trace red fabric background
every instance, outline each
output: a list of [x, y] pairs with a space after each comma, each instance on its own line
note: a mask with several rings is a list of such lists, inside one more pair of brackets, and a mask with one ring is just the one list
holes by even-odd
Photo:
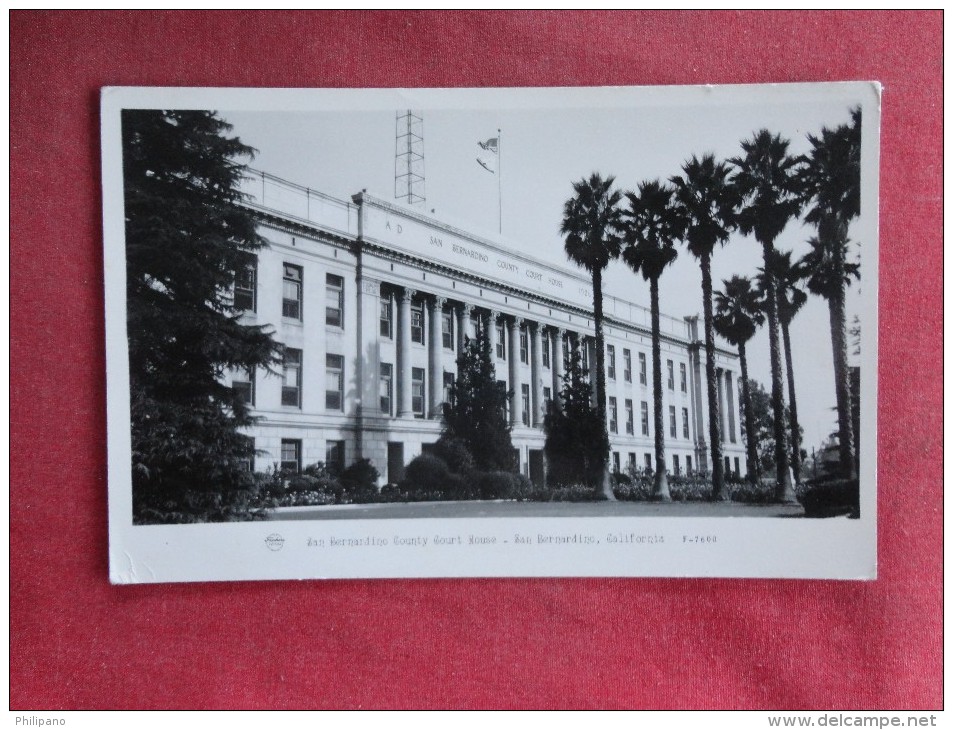
[[[679, 708], [938, 708], [941, 704], [941, 52], [942, 13], [466, 13], [432, 12], [244, 13], [12, 12], [11, 19], [11, 708], [574, 707]], [[98, 97], [102, 85], [321, 87], [603, 85], [805, 81], [875, 79], [884, 83], [882, 148], [879, 510], [880, 577], [876, 582], [680, 580], [439, 580], [282, 582], [114, 587], [107, 582], [105, 389]]]

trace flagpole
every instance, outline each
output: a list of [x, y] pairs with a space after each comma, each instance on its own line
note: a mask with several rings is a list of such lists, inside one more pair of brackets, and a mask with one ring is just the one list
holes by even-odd
[[501, 191], [502, 187], [502, 143], [501, 130], [498, 129], [497, 145], [498, 149], [498, 158], [497, 162], [498, 170], [498, 204], [499, 232], [502, 236], [502, 195]]

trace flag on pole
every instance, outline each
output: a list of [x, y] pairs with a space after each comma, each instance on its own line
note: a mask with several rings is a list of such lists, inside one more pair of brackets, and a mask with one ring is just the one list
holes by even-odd
[[499, 153], [499, 142], [498, 138], [490, 138], [484, 142], [478, 141], [477, 143], [482, 150], [491, 153], [491, 155], [479, 155], [476, 159], [479, 165], [492, 174], [496, 174], [497, 170], [496, 160], [495, 156]]

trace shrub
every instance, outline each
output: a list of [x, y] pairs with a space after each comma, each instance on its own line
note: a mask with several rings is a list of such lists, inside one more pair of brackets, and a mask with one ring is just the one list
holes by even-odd
[[508, 472], [500, 471], [491, 471], [489, 472], [479, 472], [473, 475], [473, 480], [479, 499], [488, 500], [503, 499], [513, 490], [513, 475]]
[[219, 493], [189, 491], [177, 494], [149, 494], [138, 497], [134, 509], [134, 524], [175, 524], [250, 521], [266, 519], [266, 510], [276, 505], [269, 498], [260, 496], [252, 490], [235, 490], [219, 494]]
[[731, 500], [735, 502], [753, 504], [766, 504], [774, 501], [774, 485], [770, 484], [751, 484], [747, 482], [732, 483], [730, 490]]
[[455, 474], [466, 475], [475, 469], [474, 457], [463, 440], [444, 435], [436, 443], [434, 449], [434, 455], [443, 460], [450, 472]]
[[826, 477], [816, 481], [809, 481], [802, 489], [799, 499], [804, 506], [806, 517], [829, 517], [847, 515], [852, 518], [859, 518], [860, 513], [859, 500], [859, 479], [831, 479]]
[[519, 501], [526, 501], [530, 499], [536, 488], [531, 480], [523, 474], [515, 474], [513, 479], [512, 488], [508, 496], [509, 499], [513, 499]]
[[595, 488], [590, 486], [581, 484], [566, 486], [558, 486], [550, 491], [549, 501], [558, 502], [583, 502], [596, 501], [602, 497]]
[[344, 498], [347, 502], [364, 503], [377, 501], [379, 497], [377, 486], [377, 481], [380, 475], [369, 459], [360, 459], [343, 471], [340, 478], [344, 493]]
[[410, 501], [419, 501], [419, 495], [425, 495], [431, 499], [444, 499], [451, 481], [451, 476], [445, 461], [431, 454], [421, 454], [413, 459], [406, 467], [404, 480], [399, 485], [400, 491], [406, 495]]
[[614, 493], [617, 499], [624, 501], [650, 501], [652, 497], [654, 477], [642, 475], [640, 476], [630, 477], [627, 483], [623, 482], [618, 483], [614, 489]]

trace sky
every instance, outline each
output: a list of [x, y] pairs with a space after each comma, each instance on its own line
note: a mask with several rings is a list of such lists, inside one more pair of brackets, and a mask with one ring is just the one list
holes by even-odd
[[[726, 92], [710, 86], [670, 93], [660, 88], [641, 92], [604, 90], [587, 94], [571, 90], [433, 93], [381, 91], [317, 101], [291, 112], [280, 106], [260, 111], [219, 109], [221, 116], [233, 125], [233, 134], [258, 151], [250, 166], [344, 200], [362, 189], [385, 200], [394, 200], [397, 109], [411, 108], [422, 118], [426, 202], [421, 208], [434, 217], [526, 252], [538, 259], [570, 268], [559, 233], [563, 204], [573, 194], [572, 183], [597, 172], [614, 176], [620, 190], [635, 190], [641, 181], [678, 175], [686, 158], [711, 152], [720, 160], [741, 154], [740, 142], [764, 127], [789, 139], [791, 155], [809, 151], [808, 134], [849, 122], [851, 108], [863, 97], [854, 86], [765, 88]], [[836, 429], [835, 397], [827, 302], [812, 295], [790, 327], [799, 415], [808, 454]], [[661, 312], [677, 317], [702, 313], [701, 276], [698, 262], [681, 246], [678, 258], [659, 279]], [[754, 276], [762, 261], [761, 245], [752, 238], [737, 233], [713, 255], [712, 272], [715, 290], [734, 274]], [[648, 284], [619, 261], [607, 269], [604, 291], [649, 307]], [[770, 389], [770, 365], [767, 327], [762, 327], [747, 346], [750, 376]], [[854, 258], [875, 250], [875, 231], [876, 200], [865, 199], [863, 216], [851, 227]], [[807, 250], [813, 227], [794, 220], [774, 244], [801, 257]], [[477, 156], [487, 157], [476, 142], [500, 137], [499, 178], [476, 163]], [[848, 322], [862, 312], [860, 286], [854, 283], [848, 297]], [[497, 233], [502, 199], [502, 238]]]

